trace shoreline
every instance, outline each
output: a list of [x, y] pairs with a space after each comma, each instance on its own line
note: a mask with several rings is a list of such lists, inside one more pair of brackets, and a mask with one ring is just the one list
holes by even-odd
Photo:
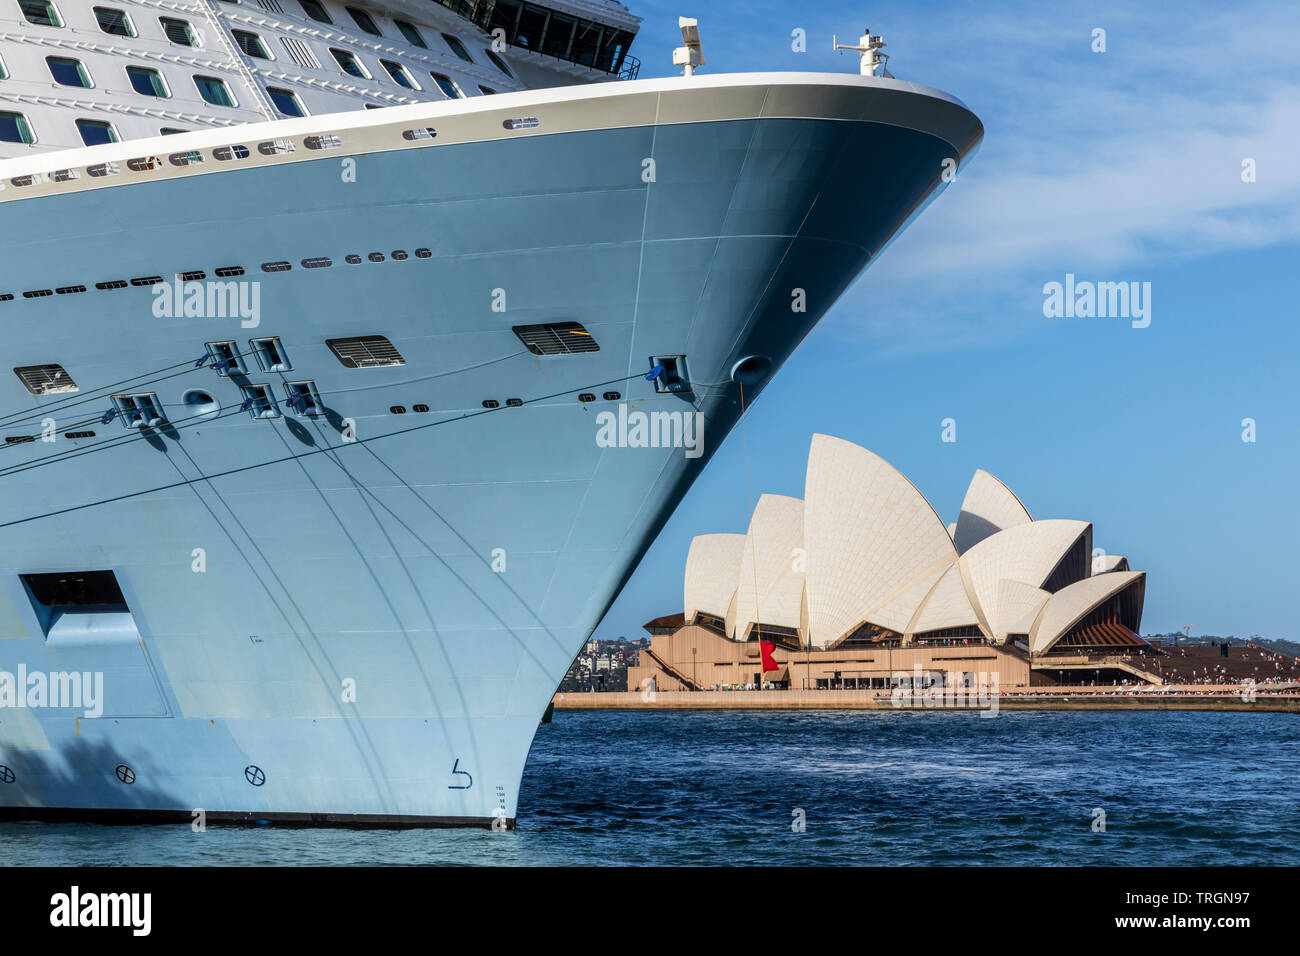
[[[557, 693], [553, 699], [555, 710], [627, 710], [652, 711], [713, 710], [875, 710], [886, 711], [993, 710], [991, 702], [970, 697], [956, 704], [950, 697], [930, 702], [916, 701], [896, 706], [888, 696], [882, 697], [869, 690], [771, 690], [763, 691], [681, 691], [644, 694], [639, 691], [582, 692]], [[1256, 693], [1254, 700], [1243, 700], [1238, 690], [1230, 693], [1165, 692], [1105, 695], [1062, 689], [1045, 689], [1032, 696], [998, 696], [995, 709], [1026, 711], [1128, 711], [1135, 710], [1228, 711], [1300, 714], [1300, 695]]]

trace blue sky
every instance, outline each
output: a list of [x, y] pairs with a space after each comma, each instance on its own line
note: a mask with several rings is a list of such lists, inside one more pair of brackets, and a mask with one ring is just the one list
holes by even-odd
[[[640, 637], [644, 620], [681, 610], [681, 576], [691, 536], [746, 529], [754, 497], [763, 492], [802, 496], [806, 450], [814, 431], [835, 435], [868, 447], [904, 471], [947, 521], [954, 519], [973, 470], [983, 467], [1007, 483], [1035, 516], [1092, 520], [1095, 545], [1148, 572], [1143, 629], [1300, 639], [1296, 599], [1300, 521], [1300, 418], [1296, 277], [1300, 275], [1300, 73], [1300, 7], [1271, 4], [1070, 4], [871, 3], [867, 22], [860, 3], [713, 0], [698, 6], [631, 0], [644, 23], [631, 51], [642, 60], [641, 77], [670, 75], [679, 14], [699, 17], [708, 72], [792, 71], [856, 72], [856, 60], [830, 52], [832, 34], [853, 43], [866, 26], [885, 37], [893, 75], [953, 93], [982, 118], [984, 146], [951, 187], [873, 264], [821, 322], [752, 407], [747, 423], [752, 498], [747, 492], [740, 426], [723, 444], [594, 635]], [[1068, 273], [1090, 280], [1151, 282], [1152, 321], [1144, 330], [1118, 319], [1044, 318], [1042, 288]], [[808, 53], [791, 51], [791, 30], [806, 30]], [[941, 443], [941, 421], [957, 421], [957, 442]], [[1106, 30], [1106, 53], [1091, 52], [1093, 29]], [[1257, 181], [1242, 183], [1244, 158], [1256, 160]], [[1244, 418], [1256, 420], [1257, 441], [1242, 442]]]

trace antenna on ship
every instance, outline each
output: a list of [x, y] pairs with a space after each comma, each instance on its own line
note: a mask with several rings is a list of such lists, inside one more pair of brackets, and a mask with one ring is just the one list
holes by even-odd
[[692, 76], [696, 67], [705, 65], [697, 19], [693, 18], [679, 17], [679, 25], [685, 46], [677, 48], [673, 51], [673, 65], [683, 67], [683, 76]]
[[874, 76], [878, 66], [881, 70], [881, 75], [886, 78], [894, 78], [886, 66], [890, 56], [879, 52], [886, 45], [881, 35], [872, 36], [868, 26], [856, 45], [839, 44], [833, 34], [833, 50], [842, 53], [851, 51], [860, 53], [860, 73], [864, 76]]

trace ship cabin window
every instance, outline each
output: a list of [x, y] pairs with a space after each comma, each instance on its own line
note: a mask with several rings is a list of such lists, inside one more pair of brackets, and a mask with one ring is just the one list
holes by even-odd
[[483, 51], [487, 56], [502, 73], [513, 79], [515, 77], [504, 60], [495, 53], [490, 48]]
[[256, 34], [242, 30], [232, 30], [232, 35], [240, 49], [243, 53], [251, 58], [264, 59], [270, 60], [272, 57], [263, 40]]
[[203, 99], [210, 104], [225, 107], [235, 107], [236, 103], [225, 82], [219, 78], [195, 75], [194, 82]]
[[444, 33], [442, 37], [451, 51], [458, 57], [464, 61], [474, 63], [473, 59], [461, 41], [455, 36]]
[[0, 79], [4, 79], [8, 78], [7, 70], [4, 64], [3, 59], [0, 59]]
[[494, 95], [498, 92], [494, 89], [486, 86], [480, 85], [478, 88], [482, 94], [487, 95]]
[[464, 96], [464, 94], [456, 83], [449, 77], [442, 74], [431, 72], [430, 75], [442, 92], [449, 98], [459, 98]]
[[175, 18], [165, 17], [160, 17], [159, 21], [165, 35], [171, 43], [189, 47], [199, 47], [199, 43], [197, 35], [191, 26], [187, 21]]
[[381, 31], [369, 14], [363, 10], [352, 6], [349, 6], [345, 8], [359, 28], [365, 32], [375, 36], [382, 36]]
[[418, 30], [414, 25], [406, 21], [399, 19], [395, 19], [394, 22], [405, 39], [414, 46], [427, 49], [427, 44]]
[[395, 83], [409, 89], [419, 89], [419, 88], [404, 67], [393, 61], [380, 59], [380, 63], [388, 73]]
[[32, 24], [45, 26], [60, 27], [64, 25], [54, 5], [46, 0], [19, 0], [19, 6], [26, 20]]
[[134, 26], [128, 14], [122, 10], [104, 7], [95, 7], [94, 12], [100, 29], [107, 34], [132, 38], [137, 36]]
[[80, 61], [73, 58], [51, 56], [46, 58], [47, 65], [55, 82], [64, 86], [89, 88], [93, 85], [84, 66]]
[[161, 75], [155, 70], [137, 66], [130, 66], [125, 69], [135, 92], [145, 96], [164, 98], [170, 97], [170, 93]]
[[316, 0], [299, 0], [299, 4], [308, 17], [316, 21], [332, 25], [333, 21], [321, 3]]
[[370, 75], [362, 63], [355, 55], [348, 51], [336, 48], [330, 48], [330, 52], [339, 66], [345, 73], [358, 78], [370, 79]]
[[286, 116], [295, 117], [303, 117], [307, 115], [305, 110], [296, 94], [292, 91], [281, 88], [268, 87], [267, 91], [277, 110]]
[[176, 128], [169, 128], [165, 127], [160, 129], [160, 134], [165, 136], [170, 135], [182, 134], [188, 132], [187, 130]]
[[109, 122], [86, 119], [78, 119], [75, 123], [84, 145], [91, 146], [120, 142], [120, 139], [113, 125]]
[[35, 138], [32, 128], [23, 114], [15, 112], [0, 111], [0, 142], [8, 142], [26, 144], [31, 144], [35, 142]]

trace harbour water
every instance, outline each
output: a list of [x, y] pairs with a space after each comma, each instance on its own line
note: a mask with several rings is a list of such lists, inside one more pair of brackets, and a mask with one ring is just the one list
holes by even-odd
[[190, 865], [405, 864], [592, 865], [1300, 865], [1300, 720], [1289, 714], [1126, 712], [1006, 712], [987, 720], [970, 712], [562, 712], [539, 730], [525, 771], [517, 831], [463, 830], [362, 831], [259, 828], [122, 827], [26, 823], [0, 823], [0, 865]]

